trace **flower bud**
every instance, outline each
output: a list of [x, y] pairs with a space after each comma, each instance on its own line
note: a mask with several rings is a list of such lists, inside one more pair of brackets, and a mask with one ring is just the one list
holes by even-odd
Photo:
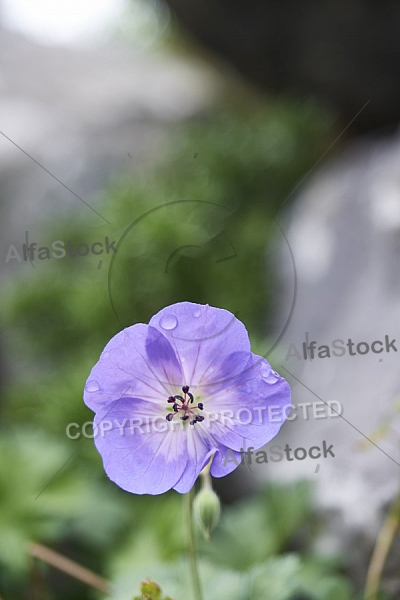
[[220, 517], [220, 501], [215, 492], [211, 489], [202, 489], [195, 498], [193, 504], [193, 509], [195, 518], [206, 539], [209, 540], [211, 531], [216, 527]]
[[161, 600], [161, 588], [154, 582], [150, 580], [144, 580], [141, 585], [141, 597], [136, 600]]

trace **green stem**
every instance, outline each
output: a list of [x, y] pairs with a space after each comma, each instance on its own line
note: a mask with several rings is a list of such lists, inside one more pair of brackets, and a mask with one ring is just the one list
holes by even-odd
[[184, 495], [185, 522], [188, 526], [189, 534], [189, 557], [191, 577], [193, 589], [194, 600], [203, 600], [198, 567], [198, 559], [195, 540], [195, 529], [193, 517], [193, 509], [194, 489], [192, 488], [188, 493]]
[[201, 481], [201, 489], [204, 490], [212, 490], [212, 482], [210, 473], [211, 461], [206, 466], [200, 473]]

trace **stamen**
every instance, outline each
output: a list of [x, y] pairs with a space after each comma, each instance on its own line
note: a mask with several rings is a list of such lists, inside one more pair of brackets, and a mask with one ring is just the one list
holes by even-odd
[[[195, 412], [195, 409], [203, 410], [203, 403], [199, 402], [196, 406], [190, 407], [194, 402], [194, 398], [193, 394], [189, 392], [189, 386], [186, 385], [182, 387], [184, 398], [180, 395], [170, 396], [167, 401], [169, 403], [173, 403], [173, 412], [167, 414], [166, 419], [171, 422], [176, 413], [183, 412], [183, 416], [179, 418], [184, 421], [191, 419], [189, 424], [193, 425], [198, 422], [204, 421], [204, 417], [199, 415]], [[182, 404], [178, 404], [179, 401]]]

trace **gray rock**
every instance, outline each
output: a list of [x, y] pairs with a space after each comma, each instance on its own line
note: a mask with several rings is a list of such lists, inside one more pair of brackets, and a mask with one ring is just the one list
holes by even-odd
[[[277, 438], [269, 444], [307, 449], [324, 441], [333, 446], [335, 456], [269, 463], [254, 470], [259, 478], [272, 476], [285, 481], [306, 477], [315, 483], [318, 504], [327, 522], [326, 535], [320, 539], [318, 548], [322, 552], [347, 548], [351, 568], [359, 583], [363, 582], [370, 551], [388, 504], [399, 490], [400, 460], [399, 432], [400, 344], [400, 134], [391, 138], [369, 139], [355, 143], [305, 184], [284, 226], [293, 254], [297, 272], [297, 296], [292, 318], [279, 346], [278, 369], [292, 386], [293, 403], [321, 403], [320, 414], [324, 413], [324, 402], [337, 401], [342, 405], [342, 417], [321, 418], [313, 413], [313, 406], [297, 409], [298, 418], [284, 424]], [[283, 244], [281, 265], [284, 276], [284, 316], [289, 313], [293, 289], [292, 263]], [[330, 356], [304, 359], [302, 345], [306, 341], [330, 346]], [[332, 348], [332, 341], [341, 339], [346, 344], [350, 338], [355, 344], [352, 357], [347, 346], [342, 356], [333, 356], [344, 351]], [[372, 353], [371, 343], [381, 339], [383, 352]], [[357, 345], [365, 341], [370, 347], [366, 354], [357, 353]], [[396, 341], [388, 351], [385, 336]], [[308, 420], [302, 417], [303, 409], [308, 411]], [[368, 347], [360, 345], [359, 350], [364, 353]], [[378, 344], [373, 347], [378, 351], [382, 348]], [[301, 357], [295, 356], [295, 347]]]

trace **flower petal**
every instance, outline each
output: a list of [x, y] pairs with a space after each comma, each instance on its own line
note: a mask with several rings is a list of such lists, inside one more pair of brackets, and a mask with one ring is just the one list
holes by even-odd
[[187, 447], [189, 458], [185, 471], [180, 479], [174, 487], [175, 490], [180, 493], [187, 493], [194, 485], [201, 471], [209, 461], [212, 455], [218, 451], [217, 447], [211, 444], [210, 441], [203, 436], [198, 423], [196, 425], [187, 427]]
[[181, 302], [165, 308], [151, 318], [150, 325], [156, 328], [170, 341], [180, 362], [185, 375], [185, 382], [189, 385], [201, 384], [216, 379], [214, 374], [218, 365], [228, 355], [236, 351], [250, 352], [250, 344], [246, 328], [233, 314], [226, 310], [188, 302]]
[[268, 361], [253, 354], [252, 359], [253, 366], [244, 371], [224, 389], [219, 389], [212, 393], [206, 405], [205, 422], [209, 424], [210, 434], [216, 442], [234, 450], [239, 450], [249, 442], [257, 449], [269, 442], [279, 431], [286, 417], [283, 411], [284, 407], [289, 406], [291, 401], [290, 388], [285, 379], [274, 373]]
[[94, 412], [109, 402], [116, 400], [124, 395], [135, 396], [154, 402], [164, 403], [177, 385], [181, 386], [184, 378], [182, 370], [171, 345], [167, 339], [156, 329], [143, 324], [137, 324], [117, 334], [106, 346], [98, 362], [93, 368], [85, 386], [84, 401]]
[[178, 482], [185, 470], [189, 459], [186, 442], [186, 434], [184, 427], [172, 428], [165, 418], [165, 411], [161, 410], [156, 404], [136, 398], [122, 398], [124, 399], [106, 405], [95, 416], [95, 444], [102, 457], [104, 468], [109, 478], [124, 490], [132, 493], [158, 495], [170, 489]]
[[232, 472], [241, 464], [242, 456], [240, 452], [232, 450], [232, 449], [224, 446], [220, 446], [219, 451], [215, 455], [212, 462], [210, 472], [212, 476], [217, 478], [225, 476]]

